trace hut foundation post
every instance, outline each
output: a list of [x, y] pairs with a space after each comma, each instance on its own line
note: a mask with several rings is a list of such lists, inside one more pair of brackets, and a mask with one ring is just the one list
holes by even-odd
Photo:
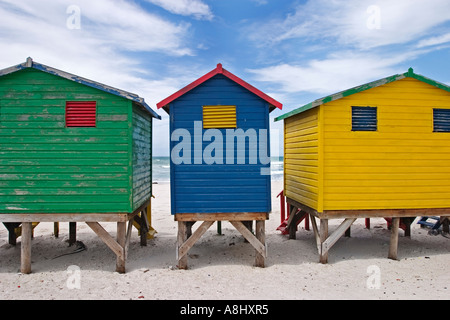
[[388, 258], [390, 259], [397, 260], [398, 244], [398, 233], [400, 221], [400, 218], [392, 218], [391, 234]]
[[[320, 240], [322, 244], [323, 244], [328, 237], [328, 219], [320, 219]], [[320, 263], [325, 264], [328, 262], [328, 250], [325, 252], [324, 253], [323, 246], [320, 251]]]
[[126, 229], [126, 222], [117, 222], [117, 242], [120, 246], [122, 249], [122, 254], [117, 255], [116, 262], [116, 271], [119, 273], [125, 273], [125, 254], [126, 234], [127, 236]]
[[182, 221], [178, 221], [178, 225], [177, 246], [177, 252], [178, 268], [181, 269], [187, 269], [187, 252], [186, 255], [180, 255], [180, 250], [182, 246], [188, 238], [188, 231], [187, 222]]
[[440, 221], [442, 224], [442, 229], [443, 233], [447, 233], [447, 235], [450, 231], [450, 217], [442, 217], [441, 216]]
[[21, 238], [22, 236], [21, 245], [21, 273], [27, 274], [31, 273], [31, 251], [32, 229], [32, 223], [30, 222], [25, 222], [23, 223], [22, 224], [22, 233]]
[[265, 221], [263, 220], [257, 220], [256, 223], [256, 237], [259, 242], [264, 246], [265, 250], [265, 255], [264, 255], [257, 250], [256, 249], [255, 266], [258, 267], [265, 268], [265, 257], [267, 254], [267, 247], [265, 243]]
[[69, 222], [69, 245], [73, 245], [76, 241], [76, 222]]
[[[255, 266], [264, 267], [265, 260], [267, 253], [265, 242], [265, 219], [268, 219], [268, 213], [240, 213], [237, 216], [236, 213], [218, 213], [216, 214], [179, 214], [175, 215], [175, 219], [178, 223], [177, 244], [177, 252], [178, 269], [187, 269], [187, 254], [190, 249], [211, 226], [217, 221], [228, 221], [240, 232], [247, 242], [251, 244], [256, 250]], [[192, 233], [193, 224], [202, 220], [202, 224]], [[256, 224], [255, 236], [249, 227], [252, 226], [254, 220]], [[242, 219], [236, 219], [237, 217]]]

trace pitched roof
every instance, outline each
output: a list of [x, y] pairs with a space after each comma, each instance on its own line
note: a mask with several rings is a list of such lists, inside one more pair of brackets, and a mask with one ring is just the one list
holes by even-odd
[[396, 81], [409, 77], [426, 83], [449, 92], [450, 92], [450, 86], [441, 83], [418, 74], [414, 73], [413, 69], [409, 67], [409, 69], [406, 73], [398, 74], [378, 80], [365, 84], [349, 89], [324, 97], [316, 100], [310, 103], [305, 105], [285, 114], [275, 118], [275, 121], [279, 121], [290, 117], [321, 105], [336, 100], [370, 89]]
[[0, 70], [0, 77], [28, 68], [32, 68], [38, 70], [61, 77], [84, 85], [101, 90], [105, 92], [131, 100], [136, 103], [142, 107], [154, 118], [161, 119], [161, 116], [159, 115], [147, 105], [144, 99], [135, 94], [112, 87], [75, 75], [54, 68], [35, 62], [31, 58], [27, 58], [27, 61], [24, 63]]
[[157, 109], [164, 108], [165, 112], [169, 112], [168, 105], [175, 100], [188, 92], [216, 75], [221, 74], [225, 76], [248, 90], [256, 95], [270, 104], [272, 110], [276, 108], [282, 109], [282, 104], [261, 91], [246, 82], [233, 74], [222, 67], [222, 64], [218, 63], [216, 68], [211, 71], [193, 82], [170, 96], [166, 98], [157, 104]]

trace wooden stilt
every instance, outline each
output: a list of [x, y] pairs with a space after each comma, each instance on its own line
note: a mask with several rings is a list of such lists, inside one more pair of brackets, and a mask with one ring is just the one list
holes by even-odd
[[[255, 261], [255, 265], [264, 267], [264, 261], [266, 257], [265, 232], [265, 220], [269, 218], [267, 213], [252, 212], [254, 213], [226, 213], [204, 214], [176, 214], [175, 219], [178, 223], [177, 246], [178, 269], [187, 269], [187, 255], [188, 251], [198, 240], [215, 222], [228, 221], [243, 235], [245, 240], [251, 244], [257, 250]], [[202, 220], [202, 224], [192, 233], [192, 224]], [[256, 221], [256, 236], [252, 232], [253, 221]]]
[[[253, 221], [242, 221], [242, 222], [247, 229], [251, 232], [253, 232]], [[248, 240], [244, 238], [244, 242], [248, 242]]]
[[442, 231], [445, 233], [449, 233], [450, 231], [450, 218], [448, 217], [440, 217], [440, 221], [442, 224]]
[[255, 229], [256, 227], [256, 237], [259, 242], [264, 246], [265, 250], [265, 255], [263, 255], [257, 250], [256, 249], [255, 266], [258, 267], [265, 268], [265, 258], [267, 254], [267, 248], [265, 244], [265, 221], [263, 220], [258, 220], [257, 219]]
[[316, 218], [312, 215], [310, 215], [311, 225], [312, 223], [315, 238], [316, 242], [317, 250], [318, 248], [319, 256], [321, 253], [321, 246], [320, 233], [317, 226]]
[[147, 208], [143, 208], [145, 209], [141, 212], [140, 234], [140, 245], [142, 246], [146, 246], [147, 244], [147, 234], [149, 230], [149, 225], [147, 212]]
[[54, 234], [55, 238], [59, 238], [59, 222], [54, 222]]
[[23, 224], [22, 222], [21, 249], [21, 273], [27, 274], [31, 273], [31, 250], [32, 228], [32, 223], [30, 222], [24, 222]]
[[15, 230], [17, 228], [20, 226], [20, 223], [7, 222], [3, 222], [4, 226], [7, 228], [8, 232], [8, 243], [11, 245], [16, 245], [17, 241], [16, 242], [17, 236]]
[[[323, 244], [328, 237], [328, 219], [320, 219], [320, 240], [322, 244]], [[328, 262], [328, 250], [324, 251], [322, 247], [321, 249], [320, 256], [320, 263], [325, 264]]]
[[287, 227], [289, 232], [289, 239], [295, 240], [296, 238], [297, 225], [295, 219], [296, 221], [296, 217], [295, 214], [298, 210], [298, 208], [293, 205], [290, 205], [289, 208], [289, 215], [287, 223]]
[[349, 228], [345, 231], [345, 237], [351, 237], [351, 227], [347, 227]]
[[389, 251], [388, 258], [390, 259], [397, 260], [398, 244], [398, 232], [399, 228], [400, 218], [392, 218], [391, 233]]
[[187, 239], [187, 223], [183, 221], [178, 221], [178, 225], [177, 246], [177, 252], [178, 268], [181, 269], [187, 269], [187, 255], [180, 255], [180, 249]]
[[126, 222], [117, 222], [117, 235], [116, 233], [117, 241], [118, 245], [121, 246], [122, 252], [122, 254], [118, 255], [117, 254], [116, 265], [116, 271], [119, 273], [125, 273], [125, 254], [126, 234]]
[[[266, 250], [265, 243], [263, 243], [256, 237], [244, 226], [242, 222], [238, 221], [230, 221], [230, 222], [248, 241], [257, 251], [257, 255], [261, 255], [261, 258], [258, 258], [260, 265], [261, 263], [261, 259], [266, 257]], [[258, 232], [261, 238], [263, 237], [263, 231], [260, 229], [264, 226], [260, 223], [259, 222], [258, 226], [260, 230]]]
[[69, 222], [69, 245], [73, 245], [76, 241], [76, 222]]
[[117, 222], [117, 241], [97, 222], [85, 222], [116, 255], [117, 257], [116, 267], [116, 271], [121, 273], [125, 272], [125, 251], [124, 246], [126, 239], [126, 234], [125, 230], [126, 226], [126, 222]]

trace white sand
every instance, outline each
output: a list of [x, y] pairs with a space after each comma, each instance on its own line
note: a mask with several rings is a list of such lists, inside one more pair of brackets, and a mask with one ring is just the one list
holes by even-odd
[[[278, 192], [282, 189], [281, 182], [273, 182], [272, 213], [266, 225], [266, 238], [268, 246], [268, 256], [265, 269], [253, 267], [255, 251], [229, 223], [222, 223], [223, 235], [218, 235], [214, 224], [190, 251], [188, 260], [189, 270], [177, 270], [175, 248], [177, 229], [170, 212], [169, 184], [155, 184], [152, 216], [153, 226], [158, 232], [154, 240], [148, 240], [148, 247], [140, 247], [137, 231], [133, 230], [126, 267], [127, 274], [115, 273], [115, 256], [87, 225], [78, 222], [77, 239], [83, 241], [89, 250], [76, 254], [65, 256], [52, 260], [54, 256], [71, 250], [65, 241], [68, 236], [68, 223], [60, 223], [60, 238], [53, 237], [53, 223], [42, 223], [35, 229], [32, 244], [32, 274], [24, 275], [19, 273], [20, 261], [20, 237], [15, 247], [9, 245], [6, 228], [0, 223], [0, 299], [214, 299], [278, 299], [450, 299], [450, 240], [441, 235], [433, 236], [416, 224], [412, 224], [412, 238], [406, 238], [400, 229], [399, 250], [399, 262], [387, 259], [390, 232], [384, 219], [371, 219], [371, 230], [365, 228], [363, 219], [357, 220], [351, 229], [351, 238], [341, 238], [330, 251], [328, 265], [319, 264], [313, 232], [304, 230], [303, 222], [299, 227], [296, 240], [290, 240], [275, 229], [280, 223]], [[80, 267], [79, 288], [70, 289], [74, 274], [66, 271], [71, 264]], [[115, 237], [115, 223], [101, 224]], [[329, 230], [331, 233], [341, 221], [330, 221]], [[379, 271], [379, 286], [375, 280]]]

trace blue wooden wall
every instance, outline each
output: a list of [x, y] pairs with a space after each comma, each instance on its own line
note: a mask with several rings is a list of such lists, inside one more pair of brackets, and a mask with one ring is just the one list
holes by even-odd
[[[202, 121], [203, 105], [235, 105], [237, 114], [237, 127], [245, 131], [252, 128], [258, 133], [260, 129], [267, 129], [267, 141], [270, 141], [269, 132], [269, 107], [268, 103], [223, 75], [217, 75], [170, 103], [170, 133], [179, 128], [188, 130], [191, 135], [191, 150], [192, 160], [191, 164], [174, 164], [172, 158], [171, 167], [171, 202], [172, 214], [185, 213], [257, 212], [271, 212], [271, 195], [270, 175], [261, 175], [261, 167], [270, 170], [270, 163], [262, 164], [258, 153], [257, 164], [249, 164], [249, 148], [258, 148], [246, 141], [246, 155], [245, 164], [237, 164], [236, 158], [233, 164], [226, 164], [226, 144], [225, 129], [219, 129], [223, 135], [223, 160], [224, 164], [206, 164], [203, 159], [202, 164], [194, 164], [194, 121]], [[177, 144], [181, 141], [171, 141], [171, 151]], [[237, 142], [235, 141], [234, 157], [237, 156]], [[212, 142], [204, 141], [202, 150]], [[267, 146], [270, 155], [269, 142]]]

